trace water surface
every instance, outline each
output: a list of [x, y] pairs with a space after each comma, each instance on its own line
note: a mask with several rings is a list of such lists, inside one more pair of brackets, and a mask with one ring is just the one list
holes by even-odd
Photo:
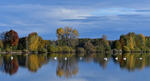
[[150, 80], [149, 76], [150, 72], [150, 54], [122, 54], [118, 55], [104, 54], [88, 54], [84, 55], [80, 54], [64, 54], [66, 55], [60, 54], [38, 54], [40, 55], [33, 54], [17, 55], [13, 55], [7, 54], [9, 55], [0, 55], [0, 81], [144, 81], [148, 81]]

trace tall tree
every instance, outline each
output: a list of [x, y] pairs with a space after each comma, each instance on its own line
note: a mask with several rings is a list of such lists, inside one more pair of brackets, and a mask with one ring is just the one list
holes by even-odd
[[24, 49], [28, 50], [26, 49], [27, 47], [27, 37], [23, 37], [19, 39], [18, 49], [21, 50], [26, 50]]
[[123, 49], [121, 47], [120, 41], [118, 40], [116, 41], [115, 42], [115, 48], [119, 50]]
[[4, 34], [4, 40], [5, 46], [9, 45], [10, 46], [17, 46], [19, 41], [19, 37], [17, 32], [13, 30], [11, 30], [7, 32]]
[[63, 37], [64, 33], [64, 29], [62, 28], [58, 28], [57, 30], [57, 34], [58, 40], [61, 40]]
[[74, 46], [75, 46], [77, 41], [79, 40], [77, 40], [79, 36], [79, 35], [78, 31], [75, 29], [73, 29], [69, 27], [64, 27], [66, 28], [58, 28], [57, 31], [58, 44], [61, 45]]
[[30, 51], [37, 51], [38, 49], [39, 44], [39, 40], [40, 38], [36, 32], [34, 32], [28, 35], [28, 47]]
[[145, 39], [145, 38], [143, 34], [138, 34], [137, 36], [137, 40], [136, 41], [137, 47], [143, 49], [141, 48], [145, 48], [145, 42], [146, 44]]

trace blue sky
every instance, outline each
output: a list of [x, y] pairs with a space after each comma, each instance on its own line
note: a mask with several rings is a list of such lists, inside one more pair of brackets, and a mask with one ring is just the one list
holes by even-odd
[[99, 37], [103, 34], [107, 35], [110, 40], [114, 39], [118, 39], [121, 34], [126, 34], [127, 32], [131, 32], [142, 33], [145, 35], [150, 35], [150, 31], [149, 33], [150, 27], [150, 4], [149, 6], [150, 2], [149, 0], [123, 0], [125, 1], [119, 0], [12, 0], [0, 0], [0, 28], [1, 32], [6, 31], [12, 29], [16, 30], [19, 33], [20, 37], [25, 36], [31, 32], [38, 32], [40, 36], [41, 36], [45, 39], [56, 39], [56, 32], [55, 32], [58, 27], [62, 27], [69, 26], [75, 28], [79, 31], [81, 39], [82, 38], [94, 38]]

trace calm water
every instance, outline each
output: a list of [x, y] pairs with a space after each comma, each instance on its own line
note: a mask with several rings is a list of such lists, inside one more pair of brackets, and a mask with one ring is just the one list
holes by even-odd
[[144, 81], [150, 81], [149, 74], [150, 76], [150, 54], [124, 54], [120, 55], [100, 54], [78, 55], [68, 54], [64, 55], [58, 54], [41, 54], [39, 55], [32, 54], [28, 55], [1, 55], [0, 58], [0, 81]]

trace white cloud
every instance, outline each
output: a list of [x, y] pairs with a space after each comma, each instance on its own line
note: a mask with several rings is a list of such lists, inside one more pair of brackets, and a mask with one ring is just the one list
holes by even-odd
[[84, 15], [85, 14], [80, 11], [63, 8], [56, 7], [52, 6], [38, 5], [29, 5], [25, 4], [27, 5], [1, 5], [0, 8], [1, 9], [0, 14], [1, 19], [0, 20], [1, 24], [0, 22], [1, 29], [5, 29], [4, 28], [9, 30], [10, 29], [15, 29], [18, 33], [23, 35], [24, 34], [34, 31], [41, 33], [50, 32], [54, 32], [54, 30], [58, 27], [62, 25], [64, 26], [64, 23], [60, 22], [61, 19], [66, 18], [81, 18], [80, 16]]
[[[94, 27], [98, 29], [100, 28], [104, 29], [109, 27], [108, 26], [102, 24], [110, 24], [118, 26], [116, 28], [120, 29], [124, 29], [124, 27], [118, 27], [119, 26], [115, 24], [117, 23], [118, 24], [124, 25], [124, 22], [118, 22], [118, 20], [123, 20], [123, 17], [118, 16], [121, 15], [140, 15], [149, 16], [150, 12], [149, 11], [145, 12], [146, 11], [140, 11], [139, 13], [138, 9], [134, 8], [117, 7], [111, 8], [106, 7], [106, 8], [103, 7], [99, 8], [101, 7], [94, 8], [89, 6], [83, 7], [82, 8], [78, 7], [76, 8], [75, 6], [70, 8], [68, 7], [56, 5], [50, 6], [51, 5], [46, 5], [28, 4], [21, 4], [19, 5], [0, 5], [0, 19], [0, 26], [4, 28], [0, 28], [3, 29], [5, 28], [2, 26], [9, 26], [6, 28], [10, 29], [12, 26], [18, 33], [23, 35], [24, 34], [34, 31], [38, 32], [42, 34], [46, 33], [51, 33], [55, 34], [55, 32], [56, 28], [60, 27], [69, 26], [77, 28], [77, 27], [81, 29], [81, 27], [87, 29], [91, 29], [91, 27]], [[76, 19], [78, 20], [74, 22], [62, 21], [64, 19]], [[99, 16], [96, 18], [104, 16], [106, 17], [104, 19], [98, 18], [100, 19], [92, 18], [88, 19], [87, 17], [92, 17], [95, 16]], [[106, 18], [108, 21], [108, 22], [104, 22], [105, 20]], [[126, 20], [125, 19], [126, 23], [131, 23]], [[87, 19], [90, 22], [86, 22]], [[113, 24], [112, 22], [110, 23], [109, 21], [113, 21]]]
[[[90, 13], [97, 16], [107, 16], [120, 15], [150, 15], [150, 11], [146, 12], [145, 11], [141, 12], [143, 11], [139, 12], [137, 11], [140, 9], [130, 8], [102, 8], [104, 9], [99, 9], [94, 12]], [[149, 10], [148, 8], [147, 10]]]

